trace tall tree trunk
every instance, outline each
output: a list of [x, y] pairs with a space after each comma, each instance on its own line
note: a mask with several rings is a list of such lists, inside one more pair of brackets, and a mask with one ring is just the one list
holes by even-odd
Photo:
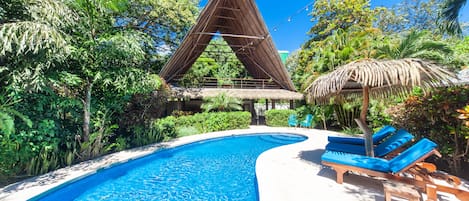
[[93, 84], [89, 82], [87, 83], [85, 94], [85, 98], [83, 101], [83, 106], [84, 104], [83, 111], [83, 126], [82, 124], [83, 132], [82, 140], [83, 142], [87, 142], [89, 141], [90, 131], [90, 126], [91, 106], [91, 93]]

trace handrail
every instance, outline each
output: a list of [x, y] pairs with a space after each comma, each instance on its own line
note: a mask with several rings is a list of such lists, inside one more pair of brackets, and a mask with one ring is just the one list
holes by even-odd
[[[196, 86], [192, 86], [190, 87], [209, 88], [226, 88], [247, 89], [280, 89], [281, 87], [277, 83], [270, 79], [266, 79], [244, 78], [223, 78], [207, 77], [201, 78], [201, 82], [196, 84]], [[179, 76], [177, 79], [174, 79], [175, 82], [178, 83], [182, 80]]]

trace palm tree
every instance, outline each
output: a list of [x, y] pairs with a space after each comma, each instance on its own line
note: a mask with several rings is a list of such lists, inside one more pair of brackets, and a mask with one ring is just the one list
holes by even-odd
[[240, 99], [229, 96], [225, 93], [221, 93], [220, 95], [214, 97], [204, 98], [204, 102], [201, 106], [201, 107], [205, 112], [216, 111], [229, 111], [242, 110], [241, 106], [242, 102]]
[[462, 30], [461, 26], [459, 22], [459, 14], [463, 6], [466, 4], [467, 0], [445, 0], [443, 3], [442, 10], [440, 14], [440, 27], [448, 33], [458, 35], [462, 35]]
[[443, 55], [446, 55], [452, 53], [451, 49], [446, 43], [434, 41], [428, 38], [428, 32], [422, 31], [412, 31], [402, 39], [401, 38], [398, 42], [394, 41], [389, 41], [383, 45], [377, 48], [376, 58], [383, 59], [392, 59], [415, 58], [421, 58], [434, 60], [439, 61], [443, 59]]

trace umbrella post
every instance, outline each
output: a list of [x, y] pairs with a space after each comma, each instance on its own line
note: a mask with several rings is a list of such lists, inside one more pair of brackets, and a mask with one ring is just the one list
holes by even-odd
[[371, 130], [367, 125], [365, 121], [364, 123], [361, 119], [353, 119], [355, 120], [357, 124], [364, 133], [365, 137], [365, 147], [367, 156], [374, 157], [373, 143], [372, 136], [373, 132]]
[[357, 124], [364, 133], [365, 137], [365, 148], [367, 156], [374, 157], [374, 153], [372, 137], [373, 132], [371, 130], [366, 123], [366, 115], [368, 111], [369, 103], [369, 91], [370, 87], [368, 86], [364, 86], [363, 89], [363, 99], [362, 110], [360, 115], [360, 119], [355, 119], [355, 120]]

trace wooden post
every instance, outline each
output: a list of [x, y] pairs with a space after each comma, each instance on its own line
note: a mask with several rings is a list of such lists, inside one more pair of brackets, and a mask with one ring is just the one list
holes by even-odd
[[272, 102], [272, 109], [275, 109], [275, 100], [270, 101]]
[[269, 102], [267, 98], [266, 101], [266, 106], [265, 111], [268, 111], [269, 109]]
[[355, 119], [356, 122], [360, 128], [364, 133], [365, 137], [365, 147], [367, 156], [374, 157], [373, 143], [372, 136], [373, 132], [372, 131], [368, 126], [366, 122], [366, 117], [369, 105], [369, 86], [364, 86], [363, 91], [363, 101], [362, 110], [360, 115], [360, 119]]
[[294, 107], [294, 100], [290, 100], [290, 109], [292, 109], [293, 111]]
[[437, 187], [435, 185], [431, 184], [427, 184], [426, 187], [427, 201], [437, 201]]
[[369, 105], [369, 88], [368, 86], [364, 86], [363, 91], [363, 101], [362, 110], [360, 114], [360, 120], [366, 124], [366, 118]]
[[181, 111], [183, 106], [182, 107], [183, 101], [184, 100], [180, 99], [182, 100], [177, 99], [176, 110]]

